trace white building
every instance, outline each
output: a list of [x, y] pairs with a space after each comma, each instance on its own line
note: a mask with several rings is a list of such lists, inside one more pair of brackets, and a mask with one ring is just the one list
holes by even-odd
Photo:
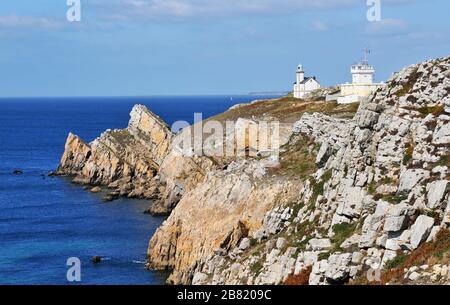
[[368, 96], [373, 92], [384, 85], [384, 83], [374, 83], [374, 77], [375, 71], [374, 67], [369, 64], [367, 57], [370, 51], [366, 48], [364, 58], [360, 63], [354, 64], [351, 68], [352, 79], [352, 83], [341, 84], [340, 86], [341, 92], [337, 102], [341, 104], [357, 102]]
[[316, 79], [316, 77], [305, 77], [305, 72], [302, 65], [299, 65], [296, 72], [296, 81], [294, 84], [294, 88], [293, 93], [295, 98], [302, 98], [313, 91], [321, 88], [320, 84]]

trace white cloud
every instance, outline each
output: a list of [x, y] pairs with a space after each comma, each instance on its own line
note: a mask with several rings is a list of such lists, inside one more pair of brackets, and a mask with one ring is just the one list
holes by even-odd
[[366, 33], [369, 34], [396, 34], [401, 33], [407, 30], [408, 29], [408, 25], [404, 20], [396, 19], [383, 19], [380, 21], [372, 22], [367, 25], [366, 29]]
[[62, 26], [60, 22], [53, 19], [42, 17], [19, 16], [17, 15], [6, 15], [4, 16], [0, 16], [0, 29], [3, 28], [44, 28], [49, 29], [58, 28]]
[[115, 17], [122, 16], [134, 17], [138, 16], [150, 18], [167, 17], [183, 17], [187, 18], [192, 17], [231, 16], [238, 14], [286, 13], [314, 9], [327, 9], [350, 6], [358, 4], [364, 6], [365, 0], [111, 0], [107, 1], [101, 0], [87, 0], [89, 5], [97, 7], [99, 13], [107, 11], [114, 12]]

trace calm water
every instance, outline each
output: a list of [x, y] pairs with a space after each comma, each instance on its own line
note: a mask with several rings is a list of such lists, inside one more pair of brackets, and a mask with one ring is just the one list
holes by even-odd
[[[87, 141], [91, 141], [107, 128], [126, 128], [132, 106], [137, 103], [146, 105], [170, 124], [177, 120], [193, 121], [193, 112], [202, 112], [205, 118], [222, 112], [236, 103], [246, 102], [263, 97], [249, 96], [235, 96], [232, 101], [229, 96], [207, 97], [82, 98], [0, 99], [0, 284], [66, 284], [66, 260], [70, 257], [80, 257], [82, 284], [162, 284], [167, 276], [162, 273], [145, 271], [144, 266], [148, 241], [163, 219], [142, 214], [150, 202], [123, 199], [107, 204], [102, 203], [101, 195], [89, 193], [64, 178], [46, 178], [47, 172], [56, 168], [62, 155], [67, 134], [73, 132]], [[107, 259], [100, 264], [94, 266], [89, 259], [95, 255], [101, 255]], [[24, 171], [23, 175], [11, 175], [16, 168]]]

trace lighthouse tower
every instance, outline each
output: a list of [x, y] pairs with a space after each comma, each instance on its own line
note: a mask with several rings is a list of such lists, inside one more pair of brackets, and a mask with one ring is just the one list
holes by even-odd
[[303, 67], [304, 66], [300, 64], [297, 68], [296, 73], [296, 81], [294, 84], [293, 94], [295, 98], [302, 98], [313, 91], [318, 89], [320, 88], [320, 84], [316, 79], [316, 77], [305, 77], [305, 71]]
[[337, 100], [339, 104], [345, 104], [349, 103], [358, 102], [369, 96], [373, 92], [385, 85], [382, 83], [374, 83], [374, 77], [375, 71], [374, 67], [369, 64], [368, 57], [370, 53], [370, 49], [364, 49], [364, 57], [362, 61], [351, 66], [352, 83], [341, 84], [340, 87], [341, 91], [340, 95]]
[[305, 77], [305, 72], [303, 66], [303, 65], [299, 64], [301, 65], [298, 65], [296, 73], [296, 82], [297, 84], [301, 84], [304, 81]]
[[360, 62], [356, 64], [351, 66], [352, 82], [354, 84], [365, 85], [369, 85], [373, 84], [374, 80], [374, 76], [375, 70], [373, 66], [369, 65], [368, 56], [370, 52], [370, 50], [365, 48], [364, 53], [364, 59]]

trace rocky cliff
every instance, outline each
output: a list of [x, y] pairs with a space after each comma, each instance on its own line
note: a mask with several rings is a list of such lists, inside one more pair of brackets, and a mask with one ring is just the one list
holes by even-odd
[[[384, 88], [379, 90], [361, 104], [355, 116], [350, 119], [342, 119], [319, 113], [306, 113], [295, 123], [291, 139], [281, 157], [281, 171], [262, 170], [257, 177], [251, 177], [253, 168], [264, 167], [261, 161], [243, 162], [235, 169], [210, 172], [207, 180], [185, 195], [170, 217], [155, 234], [149, 245], [149, 267], [174, 270], [169, 280], [171, 283], [218, 284], [276, 284], [293, 282], [314, 284], [365, 283], [371, 281], [385, 283], [443, 283], [448, 282], [450, 205], [449, 191], [450, 185], [450, 59], [446, 58], [411, 66], [394, 75]], [[312, 160], [298, 155], [304, 150], [313, 155]]]
[[131, 112], [128, 128], [121, 130], [108, 130], [92, 142], [88, 144], [73, 134], [69, 134], [61, 161], [56, 174], [75, 176], [73, 182], [94, 186], [108, 186], [109, 192], [104, 199], [109, 200], [119, 196], [127, 196], [135, 198], [153, 198], [158, 195], [159, 189], [155, 178], [164, 158], [168, 153], [172, 137], [172, 133], [161, 119], [141, 105], [136, 105]]
[[195, 154], [196, 148], [182, 148], [179, 143], [191, 138], [194, 126], [173, 135], [161, 120], [143, 106], [135, 106], [127, 129], [107, 131], [89, 145], [70, 133], [58, 173], [75, 176], [74, 182], [110, 187], [110, 196], [125, 196], [158, 199], [150, 210], [155, 214], [171, 214], [151, 238], [148, 249], [148, 268], [172, 271], [168, 282], [174, 284], [286, 284], [399, 283], [449, 283], [450, 241], [450, 58], [444, 58], [413, 65], [394, 75], [386, 85], [360, 104], [338, 105], [318, 96], [312, 101], [296, 100], [289, 97], [237, 106], [213, 118], [218, 122], [235, 121], [234, 134], [259, 121], [280, 121], [282, 151], [278, 163], [249, 144], [245, 147], [246, 155], [238, 157], [207, 157], [207, 151], [228, 146], [227, 140], [207, 136], [201, 144], [203, 154]]

